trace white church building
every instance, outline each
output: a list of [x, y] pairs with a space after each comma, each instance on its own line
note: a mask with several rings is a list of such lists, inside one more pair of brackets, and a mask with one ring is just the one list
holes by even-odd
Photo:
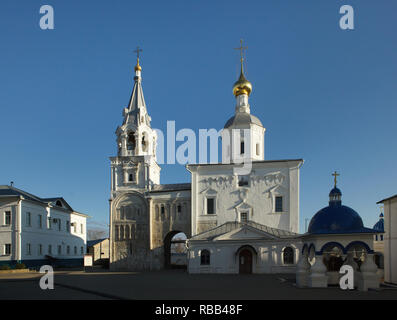
[[[129, 104], [123, 111], [124, 123], [116, 129], [118, 155], [111, 158], [110, 235], [110, 267], [114, 270], [155, 270], [169, 266], [169, 250], [171, 237], [181, 231], [187, 235], [187, 269], [189, 273], [289, 273], [300, 272], [299, 281], [300, 286], [328, 286], [327, 265], [317, 255], [328, 253], [320, 248], [312, 249], [326, 233], [299, 235], [299, 188], [300, 170], [304, 159], [265, 160], [265, 129], [261, 121], [251, 113], [249, 98], [253, 86], [244, 76], [243, 59], [241, 55], [241, 73], [233, 88], [233, 93], [236, 98], [234, 116], [227, 120], [221, 133], [222, 143], [222, 162], [213, 164], [189, 164], [185, 167], [191, 174], [191, 183], [160, 185], [160, 168], [156, 160], [157, 135], [150, 125], [150, 117], [143, 97], [141, 67], [138, 60], [135, 70], [134, 85]], [[350, 235], [342, 234], [352, 241], [359, 241], [362, 248], [372, 255], [374, 230], [363, 228], [359, 215], [352, 230], [347, 230]], [[344, 241], [341, 256], [347, 253], [347, 248], [358, 248]], [[343, 236], [330, 233], [329, 240]], [[318, 274], [310, 272], [307, 262]], [[319, 281], [311, 279], [311, 274], [315, 275]], [[343, 220], [343, 213], [338, 217]]]

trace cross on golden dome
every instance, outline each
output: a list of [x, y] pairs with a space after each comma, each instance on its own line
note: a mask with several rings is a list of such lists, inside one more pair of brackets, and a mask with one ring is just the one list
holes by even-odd
[[240, 39], [240, 47], [236, 48], [233, 49], [240, 50], [240, 56], [241, 58], [240, 59], [242, 65], [244, 59], [243, 56], [243, 50], [245, 50], [249, 48], [247, 47], [243, 47], [243, 39]]
[[240, 76], [237, 82], [236, 81], [233, 87], [233, 93], [236, 97], [242, 94], [248, 95], [249, 96], [252, 90], [252, 84], [245, 78], [243, 66], [243, 60], [244, 62], [243, 53], [244, 55], [243, 50], [245, 50], [248, 48], [243, 46], [243, 41], [241, 38], [240, 43], [240, 47], [238, 48], [233, 48], [240, 51], [241, 71]]
[[336, 172], [338, 171], [336, 171], [331, 175], [334, 176], [334, 187], [336, 187], [337, 183], [337, 177], [341, 175]]

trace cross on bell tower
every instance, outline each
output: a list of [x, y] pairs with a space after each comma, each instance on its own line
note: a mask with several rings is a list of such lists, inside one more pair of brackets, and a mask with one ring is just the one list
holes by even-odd
[[[140, 65], [139, 64], [139, 56], [141, 51], [142, 53], [142, 50], [138, 45], [135, 50], [132, 52], [135, 52], [137, 55], [137, 63], [135, 67], [135, 70], [137, 74], [135, 75], [140, 76], [140, 72], [142, 69]], [[139, 71], [139, 75], [138, 73]]]

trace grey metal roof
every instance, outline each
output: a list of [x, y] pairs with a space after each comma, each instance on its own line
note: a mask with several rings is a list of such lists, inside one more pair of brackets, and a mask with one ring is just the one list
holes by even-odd
[[101, 242], [104, 242], [102, 241], [109, 239], [107, 238], [103, 238], [101, 239], [91, 240], [87, 241], [87, 247], [91, 247]]
[[46, 203], [43, 199], [24, 191], [14, 187], [6, 185], [0, 185], [0, 195], [5, 196], [22, 196], [26, 199], [42, 203]]
[[377, 202], [377, 204], [379, 204], [392, 199], [397, 198], [397, 193], [396, 195], [386, 198]]
[[219, 226], [199, 234], [192, 237], [188, 240], [205, 240], [210, 241], [219, 236], [227, 233], [237, 229], [245, 225], [247, 225], [253, 228], [266, 233], [276, 238], [280, 239], [284, 239], [295, 238], [300, 235], [296, 233], [284, 230], [274, 228], [270, 227], [251, 221], [245, 223], [230, 221], [232, 222], [227, 222]]
[[249, 124], [255, 124], [260, 126], [263, 127], [263, 125], [259, 119], [255, 116], [245, 112], [239, 112], [228, 120], [224, 126], [224, 128], [228, 128], [232, 126], [239, 126]]
[[177, 184], [166, 184], [154, 185], [150, 193], [157, 192], [177, 191], [187, 190], [191, 190], [191, 183], [179, 183]]
[[[291, 159], [273, 160], [266, 160], [252, 161], [252, 164], [259, 163], [265, 163], [282, 162], [286, 162], [297, 161], [302, 162], [305, 160], [301, 158], [299, 159]], [[232, 163], [207, 163], [199, 164], [201, 163], [195, 164], [187, 164], [186, 167], [205, 166], [220, 166], [224, 165], [225, 166], [229, 165], [233, 165], [236, 163], [231, 162]], [[241, 163], [237, 163], [239, 165], [241, 165]]]
[[45, 198], [41, 198], [39, 197], [22, 190], [11, 186], [5, 185], [0, 185], [0, 196], [21, 196], [28, 200], [34, 201], [37, 202], [44, 204], [58, 200], [63, 200], [64, 202], [71, 211], [73, 211], [73, 210], [69, 204], [61, 197]]

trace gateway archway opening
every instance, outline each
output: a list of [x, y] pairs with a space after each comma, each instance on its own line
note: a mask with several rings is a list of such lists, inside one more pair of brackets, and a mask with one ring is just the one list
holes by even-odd
[[164, 266], [166, 269], [177, 268], [187, 268], [187, 253], [186, 242], [187, 238], [186, 234], [180, 231], [172, 231], [167, 234], [164, 240]]

